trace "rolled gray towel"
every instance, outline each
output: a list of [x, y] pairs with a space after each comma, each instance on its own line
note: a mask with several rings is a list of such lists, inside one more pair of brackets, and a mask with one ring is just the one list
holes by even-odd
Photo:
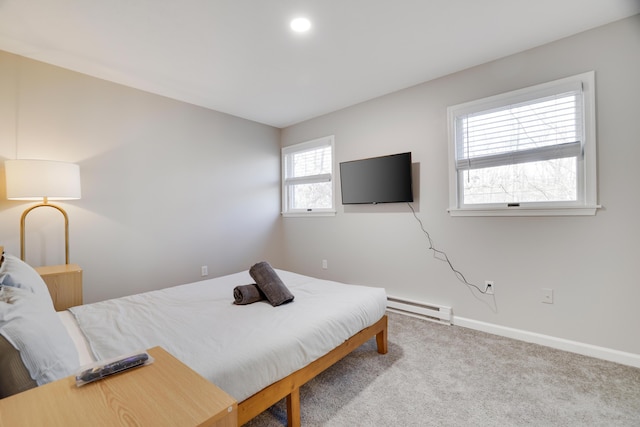
[[265, 299], [265, 295], [259, 289], [256, 284], [250, 284], [244, 285], [236, 286], [233, 291], [234, 299], [234, 304], [241, 305], [245, 305], [249, 304]]
[[294, 300], [294, 296], [285, 285], [273, 269], [268, 262], [263, 261], [256, 264], [250, 268], [249, 273], [255, 281], [257, 286], [266, 297], [271, 304], [274, 307]]

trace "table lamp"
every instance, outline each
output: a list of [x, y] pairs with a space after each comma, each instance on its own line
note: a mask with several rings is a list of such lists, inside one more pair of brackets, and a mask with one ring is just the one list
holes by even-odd
[[62, 213], [65, 223], [65, 263], [69, 265], [69, 222], [67, 213], [60, 207], [49, 203], [50, 200], [72, 200], [81, 198], [81, 192], [79, 166], [75, 164], [55, 161], [41, 160], [5, 160], [6, 184], [7, 200], [33, 200], [42, 202], [25, 210], [21, 218], [20, 231], [21, 259], [25, 261], [25, 224], [26, 216], [34, 209], [45, 206], [54, 208]]

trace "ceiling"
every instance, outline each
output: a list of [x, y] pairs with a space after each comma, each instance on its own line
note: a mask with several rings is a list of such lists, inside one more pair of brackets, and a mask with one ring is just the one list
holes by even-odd
[[[107, 80], [280, 128], [467, 68], [553, 41], [585, 30], [640, 13], [640, 0], [254, 0], [0, 0], [0, 49]], [[292, 33], [288, 21], [303, 14], [312, 21], [312, 29], [304, 34]]]

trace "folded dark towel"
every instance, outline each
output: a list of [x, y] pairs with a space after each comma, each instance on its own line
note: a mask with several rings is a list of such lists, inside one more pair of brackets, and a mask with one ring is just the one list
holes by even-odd
[[273, 307], [292, 301], [294, 296], [285, 285], [273, 269], [268, 262], [263, 261], [256, 264], [250, 268], [249, 273], [255, 281], [257, 286], [264, 294]]
[[233, 291], [234, 299], [234, 303], [238, 305], [244, 305], [249, 304], [265, 299], [265, 295], [259, 289], [256, 284], [250, 284], [244, 285], [236, 286]]

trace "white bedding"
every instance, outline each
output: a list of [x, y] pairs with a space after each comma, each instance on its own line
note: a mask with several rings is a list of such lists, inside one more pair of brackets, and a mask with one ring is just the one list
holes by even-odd
[[[275, 307], [264, 301], [244, 306], [233, 305], [233, 287], [254, 282], [246, 272], [78, 307], [70, 309], [88, 345], [85, 349], [82, 337], [71, 335], [78, 348], [82, 364], [87, 363], [87, 357], [100, 360], [156, 346], [161, 346], [196, 371], [226, 391], [240, 402], [272, 383], [281, 379], [312, 362], [339, 345], [359, 331], [373, 324], [383, 316], [386, 308], [385, 289], [344, 284], [322, 280], [280, 270], [275, 271], [295, 296], [293, 303]], [[73, 329], [73, 321], [68, 328]]]
[[72, 340], [78, 353], [79, 359], [79, 365], [82, 366], [87, 365], [95, 361], [95, 359], [92, 354], [88, 343], [85, 337], [79, 327], [73, 315], [69, 310], [56, 312]]

